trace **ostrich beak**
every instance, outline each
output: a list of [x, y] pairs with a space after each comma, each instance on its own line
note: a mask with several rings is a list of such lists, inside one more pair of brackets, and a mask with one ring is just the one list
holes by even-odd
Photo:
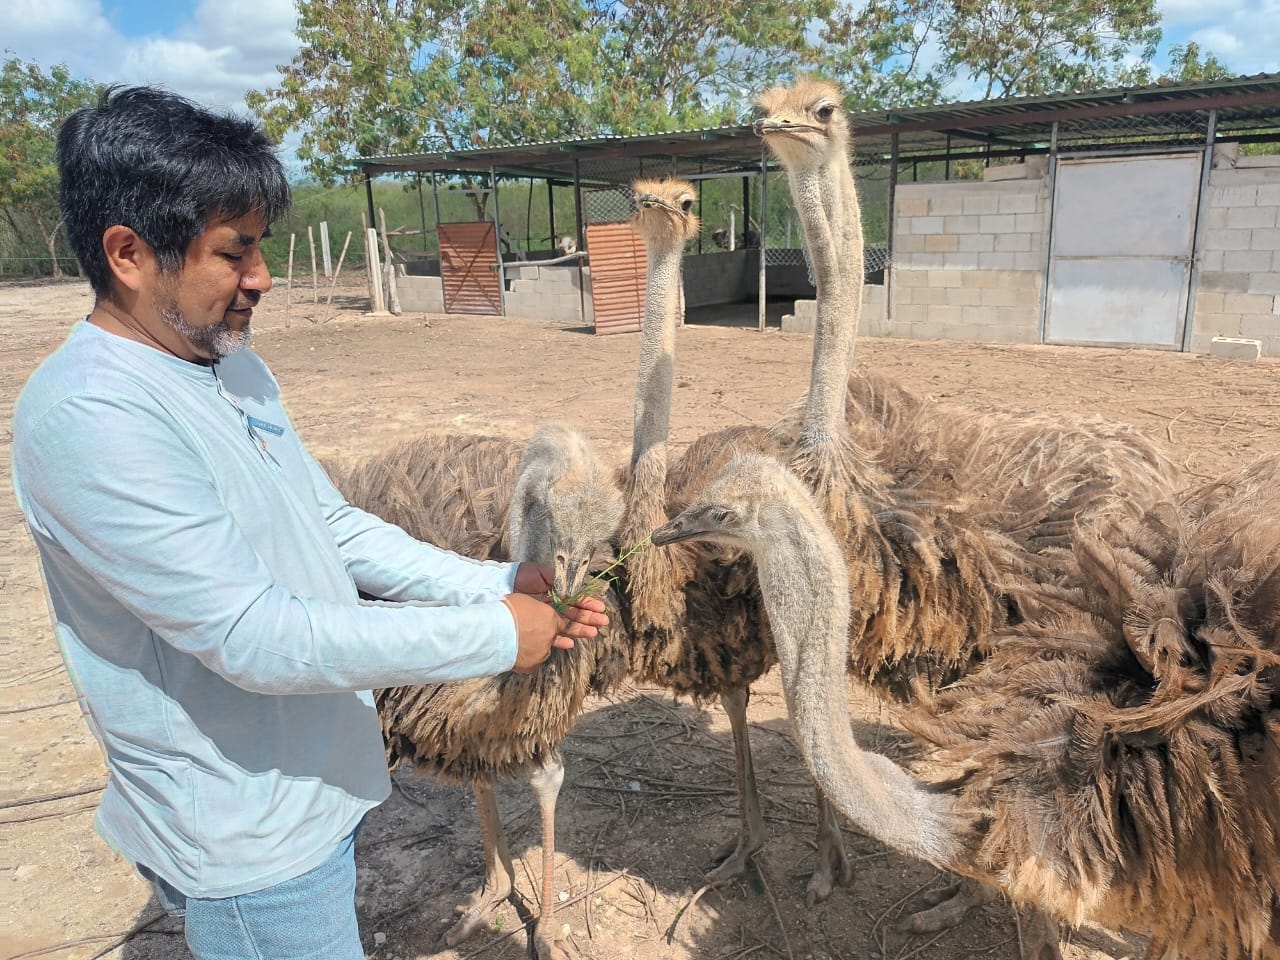
[[655, 546], [696, 539], [720, 540], [724, 532], [724, 520], [734, 517], [731, 512], [719, 508], [694, 506], [686, 510], [651, 533], [651, 541]]
[[650, 539], [653, 545], [659, 546], [691, 539], [698, 532], [687, 525], [682, 514], [651, 532]]
[[792, 136], [821, 130], [821, 128], [811, 124], [779, 120], [769, 117], [755, 120], [752, 126], [753, 131], [759, 138], [766, 138], [771, 135], [777, 135]]
[[649, 193], [637, 195], [636, 200], [639, 207], [648, 209], [656, 207], [660, 207], [666, 209], [673, 209], [670, 204], [656, 195]]

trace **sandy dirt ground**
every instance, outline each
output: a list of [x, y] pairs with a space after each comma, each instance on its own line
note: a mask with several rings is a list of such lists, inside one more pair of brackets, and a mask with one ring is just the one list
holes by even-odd
[[[712, 851], [736, 827], [731, 739], [722, 711], [675, 702], [659, 689], [627, 687], [609, 700], [593, 701], [565, 749], [568, 770], [558, 813], [557, 914], [583, 958], [630, 960], [768, 957], [808, 960], [843, 958], [1017, 958], [1017, 922], [1008, 905], [994, 902], [936, 939], [906, 937], [894, 925], [948, 878], [891, 853], [852, 830], [845, 832], [857, 878], [814, 909], [804, 907], [804, 888], [813, 863], [812, 794], [792, 741], [775, 672], [757, 685], [749, 713], [770, 839], [751, 877], [696, 899]], [[84, 285], [0, 286], [0, 771], [0, 957], [175, 959], [187, 956], [178, 925], [163, 917], [146, 884], [95, 835], [91, 819], [105, 772], [62, 669], [50, 629], [34, 553], [8, 485], [13, 400], [31, 371], [91, 306]], [[575, 326], [488, 317], [436, 316], [370, 317], [360, 287], [339, 288], [333, 319], [321, 324], [309, 290], [296, 292], [286, 328], [284, 290], [271, 293], [254, 319], [256, 347], [274, 369], [300, 433], [318, 456], [371, 454], [421, 431], [462, 431], [525, 438], [542, 420], [567, 420], [620, 455], [629, 443], [636, 335], [598, 338]], [[1207, 477], [1280, 446], [1280, 362], [1246, 364], [1157, 351], [992, 346], [863, 338], [858, 363], [889, 373], [924, 395], [977, 405], [1104, 414], [1170, 443], [1191, 477]], [[519, 904], [503, 906], [490, 929], [453, 950], [443, 944], [454, 906], [479, 883], [482, 869], [473, 800], [465, 790], [402, 774], [390, 800], [372, 814], [358, 845], [359, 907], [367, 955], [382, 960], [524, 957], [523, 911], [534, 910], [540, 861], [537, 807], [524, 784], [503, 785], [498, 796], [517, 862]], [[810, 339], [804, 335], [693, 323], [679, 331], [673, 434], [677, 450], [703, 431], [739, 422], [769, 423], [807, 388]], [[890, 710], [853, 688], [849, 704], [863, 741], [894, 753], [900, 740]], [[1094, 929], [1071, 933], [1069, 960], [1102, 960], [1140, 955], [1141, 940]]]

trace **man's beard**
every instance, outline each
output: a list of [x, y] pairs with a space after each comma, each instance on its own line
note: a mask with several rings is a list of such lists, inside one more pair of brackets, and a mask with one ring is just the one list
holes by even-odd
[[251, 326], [247, 324], [241, 331], [233, 331], [224, 319], [203, 328], [195, 327], [188, 323], [177, 307], [176, 300], [156, 304], [165, 323], [192, 345], [202, 355], [206, 355], [217, 361], [248, 346], [251, 339]]

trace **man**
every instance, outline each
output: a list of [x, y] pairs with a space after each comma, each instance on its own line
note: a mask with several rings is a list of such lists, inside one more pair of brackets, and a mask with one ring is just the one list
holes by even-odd
[[[251, 122], [210, 113], [183, 99], [147, 87], [110, 90], [97, 106], [74, 112], [59, 132], [60, 204], [69, 239], [96, 295], [94, 310], [32, 376], [15, 406], [13, 484], [39, 551], [58, 642], [111, 774], [96, 817], [101, 834], [154, 882], [165, 906], [185, 912], [187, 941], [197, 958], [363, 958], [354, 911], [353, 836], [366, 812], [389, 795], [389, 781], [370, 689], [536, 669], [554, 647], [593, 637], [606, 620], [600, 602], [586, 599], [562, 617], [539, 599], [551, 587], [550, 571], [536, 565], [480, 563], [437, 550], [346, 504], [296, 436], [267, 366], [247, 349], [252, 311], [271, 283], [259, 244], [289, 205], [289, 189], [269, 139]], [[358, 590], [396, 603], [361, 606]]]

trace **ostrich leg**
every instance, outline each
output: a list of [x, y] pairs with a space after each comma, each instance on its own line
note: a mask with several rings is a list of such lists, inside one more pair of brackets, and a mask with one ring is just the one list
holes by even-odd
[[563, 762], [559, 756], [552, 756], [530, 774], [529, 781], [540, 808], [543, 841], [542, 846], [542, 879], [540, 899], [540, 911], [533, 933], [534, 952], [538, 960], [572, 960], [573, 955], [565, 941], [559, 939], [555, 921], [555, 900], [553, 886], [555, 859], [555, 812], [558, 795], [564, 776]]
[[479, 929], [496, 906], [510, 896], [514, 880], [514, 870], [499, 816], [491, 784], [477, 780], [473, 785], [483, 842], [485, 866], [484, 884], [454, 909], [463, 915], [446, 934], [445, 941], [451, 947], [457, 945]]
[[813, 874], [808, 883], [806, 893], [806, 905], [811, 908], [817, 903], [827, 899], [837, 883], [843, 885], [851, 881], [853, 873], [852, 868], [844, 848], [842, 834], [835, 810], [820, 789], [816, 789], [817, 823], [816, 841], [817, 845], [816, 856], [817, 860]]
[[721, 883], [745, 873], [751, 857], [763, 846], [765, 833], [753, 766], [747, 725], [746, 710], [749, 699], [749, 687], [721, 694], [721, 703], [730, 721], [735, 747], [735, 772], [739, 803], [740, 824], [737, 839], [730, 841], [715, 852], [715, 859], [723, 861], [707, 875], [710, 883]]
[[[962, 879], [943, 893], [942, 898], [931, 908], [913, 914], [899, 927], [905, 932], [916, 934], [930, 934], [939, 932], [959, 924], [973, 908], [991, 902], [1001, 896], [995, 888], [972, 879]], [[1061, 949], [1061, 932], [1058, 923], [1044, 911], [1028, 906], [1022, 914], [1019, 931], [1022, 960], [1063, 960]]]
[[930, 934], [937, 933], [955, 926], [962, 922], [971, 910], [997, 899], [1000, 895], [993, 887], [968, 879], [962, 879], [934, 896], [931, 906], [908, 917], [901, 925], [902, 931], [917, 934]]

